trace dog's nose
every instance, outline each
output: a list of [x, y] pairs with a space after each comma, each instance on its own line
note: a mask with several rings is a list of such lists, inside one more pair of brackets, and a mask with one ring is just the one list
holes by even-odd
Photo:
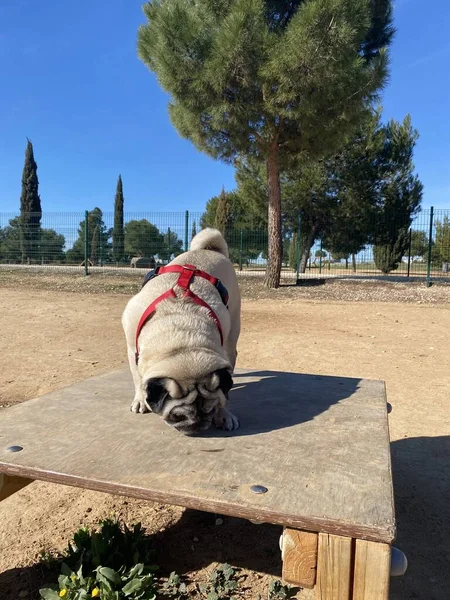
[[170, 415], [170, 421], [173, 423], [180, 423], [186, 420], [186, 416], [182, 414], [174, 414]]

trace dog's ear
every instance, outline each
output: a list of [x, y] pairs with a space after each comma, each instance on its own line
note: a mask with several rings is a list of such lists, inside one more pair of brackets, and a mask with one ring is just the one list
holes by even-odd
[[219, 387], [228, 399], [228, 394], [231, 389], [233, 385], [233, 380], [231, 375], [229, 371], [225, 368], [215, 371], [219, 378]]
[[148, 406], [151, 408], [152, 412], [157, 413], [161, 412], [164, 404], [165, 400], [169, 394], [164, 384], [165, 379], [161, 378], [152, 378], [148, 380], [146, 387], [146, 397]]

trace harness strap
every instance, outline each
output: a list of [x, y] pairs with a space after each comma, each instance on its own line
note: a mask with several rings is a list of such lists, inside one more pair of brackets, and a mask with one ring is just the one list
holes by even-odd
[[162, 274], [171, 273], [180, 273], [181, 275], [178, 280], [177, 284], [184, 289], [188, 289], [189, 285], [191, 281], [194, 276], [203, 278], [212, 283], [212, 285], [216, 286], [218, 281], [216, 277], [212, 276], [207, 273], [203, 271], [199, 270], [193, 265], [185, 264], [187, 265], [171, 265], [160, 267], [157, 272], [158, 275]]
[[215, 323], [219, 331], [221, 344], [223, 347], [223, 333], [221, 324], [216, 314], [213, 310], [205, 301], [195, 294], [189, 289], [185, 292], [184, 297], [189, 297], [197, 304], [205, 308], [207, 308], [210, 316]]
[[174, 290], [175, 286], [179, 286], [184, 292], [183, 297], [188, 297], [195, 303], [207, 309], [210, 316], [217, 326], [220, 336], [221, 344], [223, 347], [223, 333], [221, 324], [216, 314], [210, 306], [190, 289], [190, 285], [194, 276], [203, 278], [216, 287], [225, 305], [227, 305], [228, 299], [228, 292], [221, 282], [216, 278], [203, 271], [196, 269], [195, 265], [171, 265], [158, 268], [144, 284], [152, 278], [160, 274], [173, 273], [178, 273], [180, 274], [174, 286], [162, 294], [151, 303], [144, 312], [137, 326], [135, 344], [136, 342], [135, 360], [138, 365], [139, 353], [138, 340], [142, 329], [147, 322], [156, 310], [159, 303], [169, 298], [176, 298], [178, 297]]

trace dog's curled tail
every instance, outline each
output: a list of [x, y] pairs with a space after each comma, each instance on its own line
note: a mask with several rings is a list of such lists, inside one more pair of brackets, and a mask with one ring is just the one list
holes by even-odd
[[229, 258], [229, 252], [227, 243], [219, 230], [211, 228], [206, 228], [201, 231], [192, 239], [190, 247], [191, 251], [200, 250], [210, 250], [218, 252]]

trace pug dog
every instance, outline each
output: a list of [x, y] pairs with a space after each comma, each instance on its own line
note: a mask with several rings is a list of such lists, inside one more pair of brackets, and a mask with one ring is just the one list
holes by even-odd
[[193, 238], [189, 251], [178, 256], [170, 263], [151, 275], [141, 289], [128, 303], [123, 314], [122, 323], [126, 338], [129, 363], [135, 389], [131, 410], [136, 413], [154, 412], [177, 431], [190, 435], [207, 429], [214, 423], [218, 428], [229, 431], [239, 428], [238, 419], [225, 407], [229, 392], [233, 384], [232, 376], [235, 366], [237, 354], [236, 346], [240, 332], [240, 294], [234, 268], [230, 260], [226, 241], [217, 229], [206, 228]]

